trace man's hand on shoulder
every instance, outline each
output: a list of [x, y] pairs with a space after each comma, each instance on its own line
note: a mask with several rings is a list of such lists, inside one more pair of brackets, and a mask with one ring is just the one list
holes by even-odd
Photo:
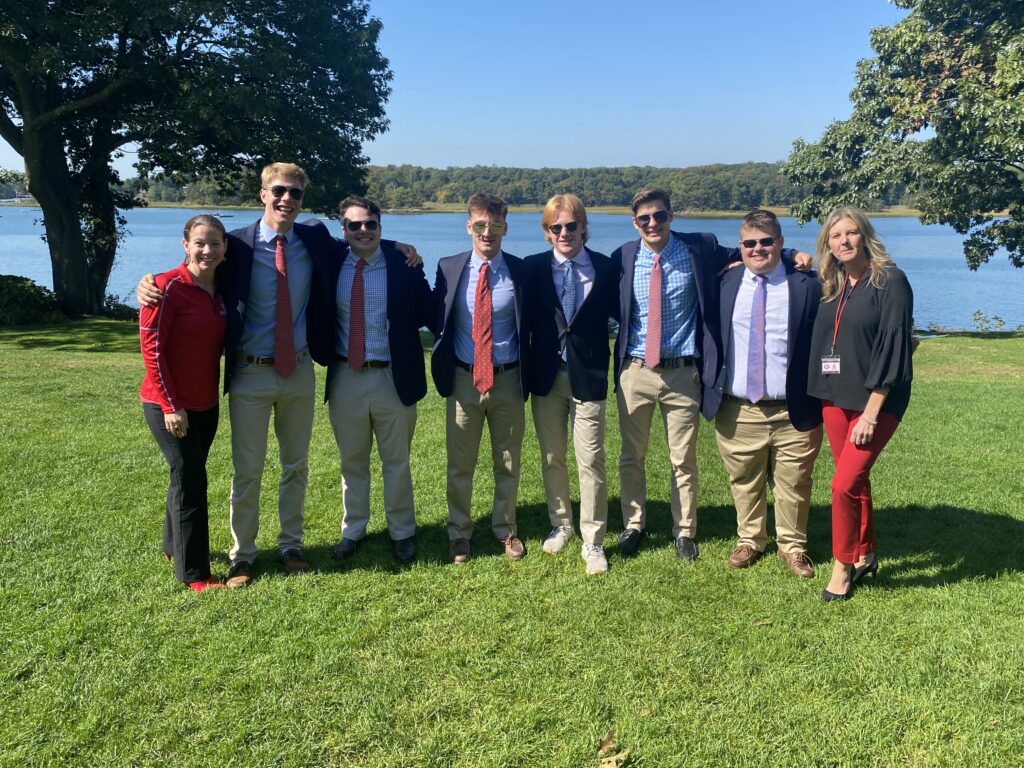
[[813, 258], [810, 254], [800, 251], [798, 251], [794, 256], [794, 267], [797, 271], [806, 272], [812, 271], [813, 263]]
[[396, 241], [395, 245], [396, 249], [402, 253], [406, 258], [406, 265], [413, 268], [421, 266], [423, 264], [423, 260], [418, 254], [416, 249], [413, 245], [402, 243]]
[[140, 305], [150, 307], [156, 306], [163, 299], [163, 292], [157, 288], [154, 275], [152, 273], [148, 273], [140, 279], [136, 289], [136, 297]]

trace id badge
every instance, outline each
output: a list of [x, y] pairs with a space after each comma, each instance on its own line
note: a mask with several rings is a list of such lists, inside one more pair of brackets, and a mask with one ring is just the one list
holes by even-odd
[[823, 355], [821, 359], [821, 373], [824, 375], [836, 375], [840, 373], [840, 356], [836, 355]]

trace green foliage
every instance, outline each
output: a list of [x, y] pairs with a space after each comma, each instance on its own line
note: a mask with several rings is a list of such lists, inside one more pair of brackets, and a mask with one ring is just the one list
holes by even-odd
[[793, 207], [798, 220], [823, 219], [833, 207], [846, 204], [867, 205], [904, 186], [925, 223], [946, 223], [968, 237], [963, 248], [969, 268], [976, 269], [1002, 246], [1015, 266], [1024, 266], [1024, 5], [1017, 0], [895, 0], [911, 13], [895, 26], [872, 30], [871, 41], [877, 57], [859, 62], [851, 118], [830, 124], [816, 144], [797, 140], [785, 170], [794, 181], [811, 186], [808, 197]]
[[[93, 321], [0, 332], [0, 595], [0, 764], [14, 766], [323, 766], [463, 768], [595, 766], [606, 733], [640, 766], [866, 766], [894, 768], [1017, 766], [1024, 748], [1024, 479], [1019, 468], [1024, 426], [1020, 363], [1024, 340], [972, 336], [924, 340], [915, 357], [915, 394], [908, 414], [872, 472], [881, 571], [846, 603], [825, 606], [818, 597], [830, 571], [829, 450], [823, 447], [815, 472], [809, 535], [818, 578], [798, 580], [773, 556], [739, 573], [726, 565], [737, 525], [713, 430], [702, 424], [698, 440], [700, 560], [682, 565], [670, 547], [669, 466], [661, 425], [654, 426], [649, 461], [649, 544], [631, 561], [618, 557], [618, 438], [614, 398], [608, 403], [609, 572], [605, 578], [587, 579], [576, 547], [550, 558], [540, 552], [548, 527], [535, 434], [528, 418], [518, 512], [529, 555], [520, 563], [507, 562], [490, 533], [489, 451], [485, 434], [475, 485], [475, 560], [461, 569], [446, 564], [444, 402], [433, 391], [419, 404], [412, 468], [418, 510], [420, 557], [407, 569], [393, 564], [375, 461], [370, 534], [356, 557], [340, 566], [329, 558], [341, 515], [338, 456], [324, 406], [318, 403], [310, 457], [306, 551], [315, 571], [302, 577], [285, 577], [276, 558], [278, 449], [270, 434], [255, 584], [247, 591], [219, 590], [196, 596], [180, 588], [158, 553], [168, 469], [143, 422], [137, 394], [142, 371], [134, 325]], [[213, 572], [227, 572], [231, 429], [225, 402], [209, 462]]]
[[0, 326], [25, 325], [56, 322], [66, 319], [61, 311], [57, 298], [53, 292], [24, 277], [9, 275], [0, 275]]

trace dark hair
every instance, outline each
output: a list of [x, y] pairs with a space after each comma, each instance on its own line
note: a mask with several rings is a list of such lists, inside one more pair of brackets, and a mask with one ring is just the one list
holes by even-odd
[[359, 207], [364, 209], [371, 215], [380, 220], [381, 216], [381, 210], [378, 205], [365, 197], [354, 195], [349, 195], [339, 203], [339, 212], [344, 220], [346, 210], [352, 207]]
[[767, 232], [771, 233], [774, 237], [782, 237], [781, 226], [776, 215], [772, 212], [764, 209], [755, 209], [744, 216], [741, 222], [741, 231], [745, 228]]
[[226, 231], [222, 222], [215, 216], [208, 214], [200, 214], [192, 217], [185, 223], [183, 236], [187, 241], [191, 230], [197, 226], [205, 226], [212, 227], [219, 230], [222, 235], [226, 236]]
[[471, 215], [474, 211], [485, 212], [490, 215], [505, 218], [508, 211], [508, 207], [504, 200], [497, 196], [489, 193], [476, 193], [468, 200], [468, 211]]
[[669, 213], [672, 209], [668, 192], [662, 189], [656, 188], [644, 188], [637, 192], [634, 196], [631, 202], [631, 207], [634, 215], [641, 206], [656, 202], [662, 202]]

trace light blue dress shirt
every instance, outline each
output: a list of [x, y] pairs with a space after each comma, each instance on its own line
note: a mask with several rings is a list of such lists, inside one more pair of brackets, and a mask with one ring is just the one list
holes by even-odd
[[[379, 245], [377, 250], [368, 258], [362, 272], [364, 292], [365, 361], [390, 361], [390, 350], [388, 336], [387, 297], [387, 264]], [[338, 330], [339, 347], [336, 352], [347, 357], [351, 311], [351, 291], [359, 256], [351, 251], [342, 265], [337, 284]]]
[[[493, 355], [495, 366], [519, 361], [514, 285], [503, 253], [499, 254], [488, 262], [490, 266], [487, 284], [491, 287]], [[460, 361], [472, 364], [474, 360], [475, 348], [472, 335], [475, 295], [480, 270], [486, 261], [474, 251], [461, 274], [453, 308], [455, 336], [454, 340], [456, 356]]]
[[[277, 233], [261, 220], [254, 250], [249, 294], [240, 346], [243, 355], [272, 357], [274, 350], [277, 292], [276, 247]], [[294, 335], [294, 344], [297, 354], [307, 349], [306, 328], [306, 317], [313, 271], [312, 257], [293, 228], [285, 233], [286, 241], [285, 250]]]
[[[786, 398], [786, 378], [788, 366], [788, 340], [789, 286], [784, 265], [780, 262], [773, 271], [769, 273], [766, 288], [765, 359], [765, 400], [780, 400]], [[747, 399], [747, 375], [752, 306], [755, 289], [755, 274], [743, 266], [743, 273], [732, 315], [732, 337], [727, 359], [727, 374], [726, 391], [737, 397]]]
[[[661, 355], [663, 359], [698, 355], [696, 340], [698, 297], [690, 250], [682, 240], [673, 234], [661, 254], [662, 284]], [[654, 253], [641, 241], [634, 266], [633, 281], [633, 295], [626, 352], [628, 356], [644, 357], [646, 344], [650, 278], [654, 263]]]

